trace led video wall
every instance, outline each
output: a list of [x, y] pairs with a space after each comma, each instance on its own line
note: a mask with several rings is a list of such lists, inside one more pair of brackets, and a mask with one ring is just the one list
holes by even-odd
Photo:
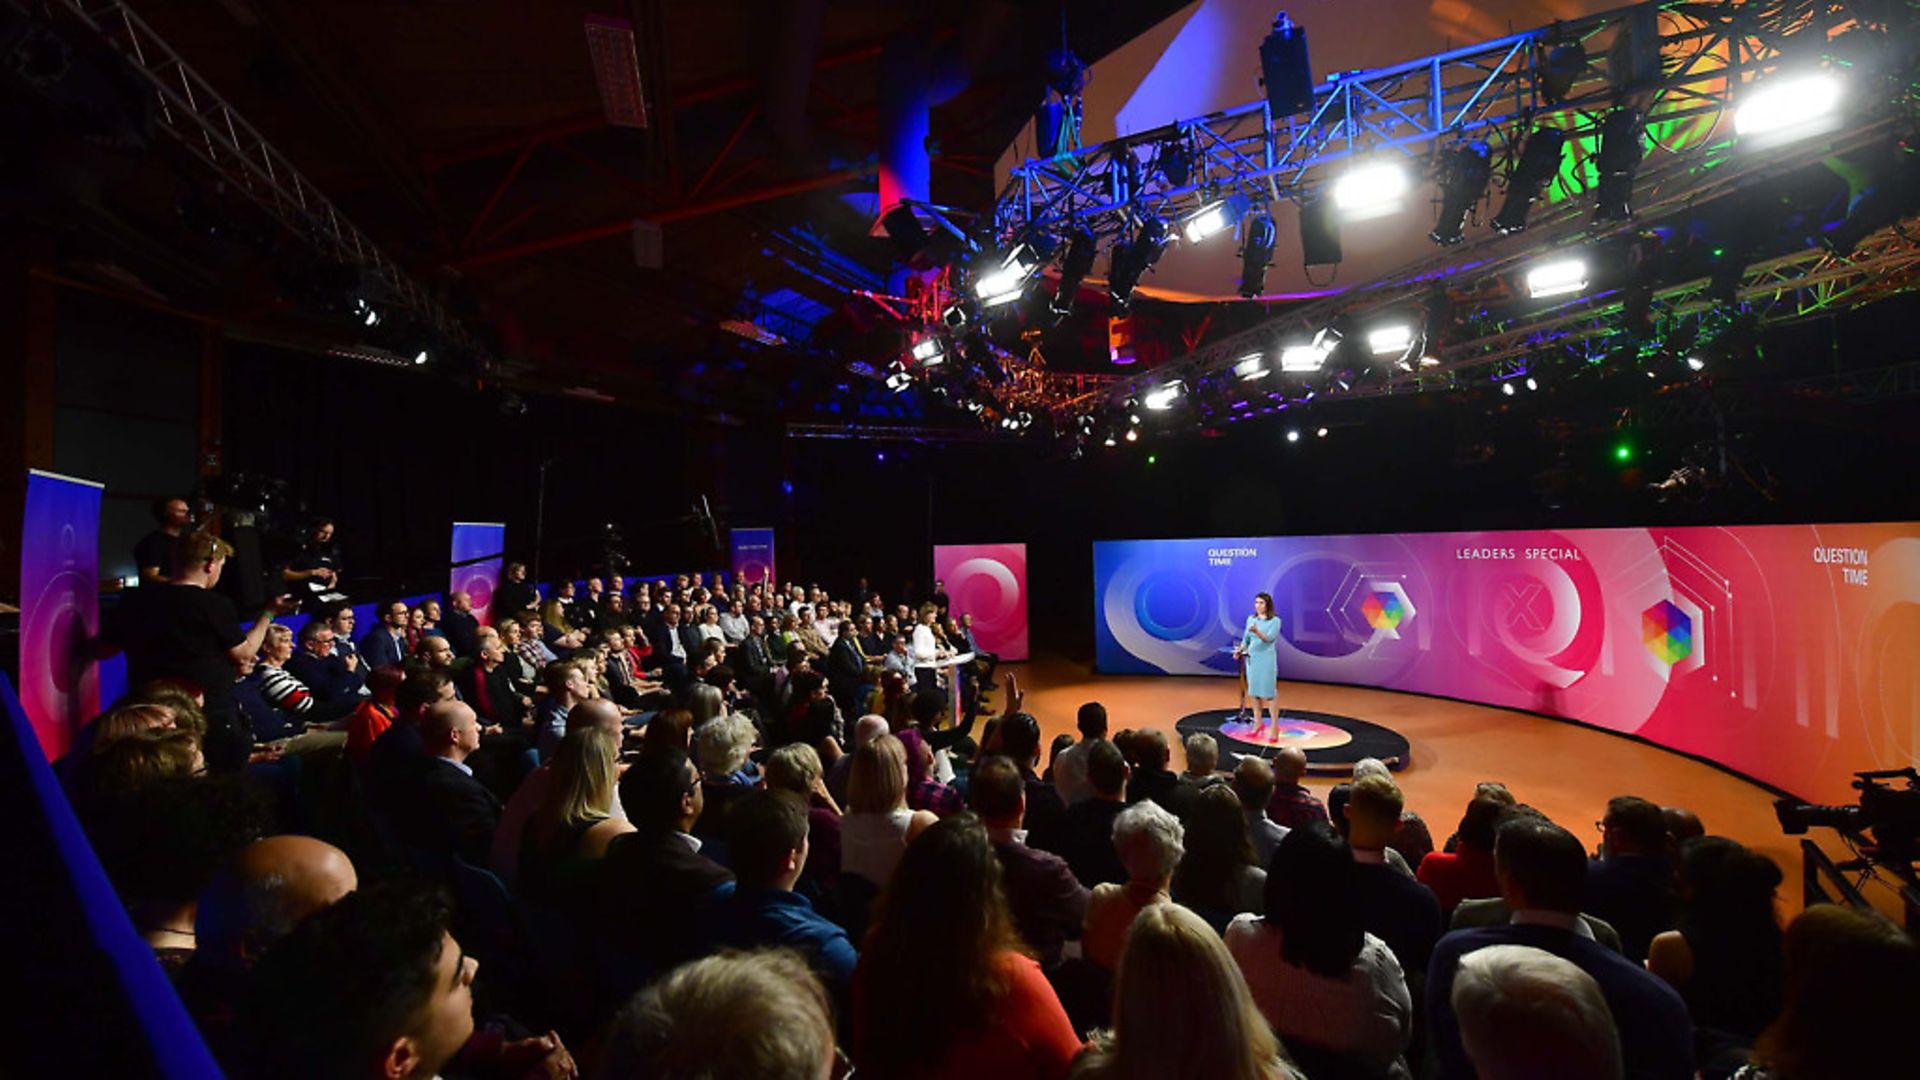
[[1705, 757], [1806, 798], [1852, 802], [1852, 771], [1913, 765], [1920, 747], [1920, 523], [1233, 538], [1096, 542], [1094, 551], [1097, 664], [1106, 673], [1233, 676], [1238, 667], [1229, 653], [1259, 591], [1271, 592], [1282, 623], [1278, 665], [1282, 679], [1334, 682], [1434, 694], [1574, 719]]

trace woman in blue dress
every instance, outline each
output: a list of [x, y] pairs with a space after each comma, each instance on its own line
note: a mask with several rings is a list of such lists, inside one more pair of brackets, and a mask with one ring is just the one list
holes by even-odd
[[1271, 715], [1277, 729], [1278, 716], [1274, 701], [1277, 695], [1277, 658], [1275, 647], [1281, 624], [1274, 612], [1273, 600], [1267, 592], [1256, 594], [1254, 614], [1248, 617], [1242, 637], [1235, 651], [1243, 661], [1246, 683], [1246, 696], [1253, 699], [1253, 735], [1264, 734], [1267, 714]]

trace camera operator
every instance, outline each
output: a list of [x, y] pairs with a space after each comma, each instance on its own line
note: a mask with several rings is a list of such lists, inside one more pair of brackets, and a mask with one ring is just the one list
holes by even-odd
[[303, 610], [315, 615], [346, 600], [346, 595], [338, 589], [341, 578], [340, 560], [337, 546], [333, 541], [335, 524], [328, 518], [318, 518], [311, 524], [307, 538], [300, 550], [281, 572], [282, 582], [299, 600]]

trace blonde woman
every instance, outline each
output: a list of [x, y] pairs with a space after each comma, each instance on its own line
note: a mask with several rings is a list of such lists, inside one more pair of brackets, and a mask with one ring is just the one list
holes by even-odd
[[1197, 1080], [1297, 1080], [1299, 1075], [1251, 997], [1243, 976], [1216, 932], [1195, 913], [1177, 904], [1163, 903], [1141, 910], [1126, 937], [1115, 978], [1112, 1029], [1094, 1034], [1091, 1046], [1075, 1060], [1070, 1080], [1159, 1080], [1182, 1077]]
[[579, 728], [564, 737], [550, 762], [552, 776], [544, 799], [529, 821], [521, 843], [517, 881], [520, 891], [530, 899], [549, 903], [575, 896], [612, 839], [635, 830], [630, 823], [612, 814], [618, 768], [618, 739], [602, 726]]
[[938, 820], [932, 812], [911, 810], [907, 804], [907, 760], [903, 743], [891, 733], [874, 736], [854, 752], [848, 789], [848, 807], [841, 824], [841, 871], [858, 876], [877, 887], [885, 887], [909, 842]]

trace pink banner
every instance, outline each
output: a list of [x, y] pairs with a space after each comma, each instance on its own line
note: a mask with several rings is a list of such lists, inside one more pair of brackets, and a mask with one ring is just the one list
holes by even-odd
[[29, 469], [21, 542], [20, 699], [49, 761], [64, 755], [81, 726], [99, 711], [98, 672], [88, 656], [87, 642], [98, 630], [98, 541], [102, 486], [96, 483]]
[[954, 617], [972, 616], [972, 629], [978, 648], [995, 654], [1003, 661], [1023, 661], [1029, 658], [1029, 648], [1026, 544], [1022, 543], [1002, 544], [938, 545], [934, 547], [934, 577], [944, 582]]

